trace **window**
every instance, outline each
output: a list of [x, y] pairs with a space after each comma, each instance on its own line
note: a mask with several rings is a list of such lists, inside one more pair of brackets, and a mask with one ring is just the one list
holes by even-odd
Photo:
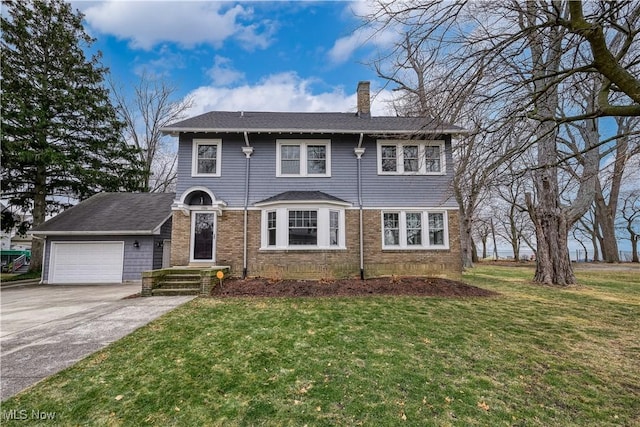
[[276, 231], [277, 217], [275, 211], [271, 211], [267, 213], [267, 222], [268, 246], [276, 246]]
[[396, 146], [381, 145], [382, 172], [397, 172], [397, 161]]
[[[401, 211], [399, 212], [383, 212], [382, 217], [383, 239], [383, 249], [448, 249], [446, 214], [445, 212], [423, 212]], [[425, 241], [426, 237], [422, 236], [428, 236], [428, 241]]]
[[193, 139], [193, 145], [192, 168], [192, 176], [220, 176], [221, 140], [203, 140]]
[[413, 212], [411, 213], [406, 213], [406, 228], [407, 246], [422, 245], [422, 214]]
[[413, 174], [417, 175], [440, 174], [445, 174], [444, 141], [421, 141], [387, 140], [378, 140], [378, 174], [384, 175]]
[[329, 211], [329, 242], [330, 246], [339, 246], [339, 229], [340, 231], [339, 222], [339, 211]]
[[439, 145], [429, 145], [425, 147], [426, 171], [429, 172], [441, 172], [441, 150]]
[[264, 210], [262, 214], [262, 231], [261, 250], [336, 250], [345, 249], [345, 213], [344, 209], [329, 205], [318, 204], [301, 206], [289, 205], [282, 205]]
[[444, 245], [444, 215], [441, 213], [429, 213], [429, 245]]
[[419, 172], [419, 147], [416, 145], [403, 146], [403, 168], [404, 172]]
[[383, 217], [384, 227], [384, 245], [399, 245], [399, 213], [385, 213]]
[[277, 140], [277, 176], [303, 176], [330, 177], [330, 140]]
[[317, 215], [317, 211], [309, 211], [293, 210], [289, 212], [289, 234], [288, 243], [290, 246], [301, 245], [317, 245], [318, 232]]

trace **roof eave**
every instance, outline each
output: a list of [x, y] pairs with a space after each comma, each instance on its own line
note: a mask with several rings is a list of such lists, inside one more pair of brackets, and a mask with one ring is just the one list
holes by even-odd
[[454, 129], [447, 128], [437, 129], [432, 129], [394, 130], [390, 129], [384, 130], [378, 130], [364, 129], [360, 130], [352, 129], [324, 129], [278, 128], [258, 128], [254, 129], [244, 128], [206, 128], [184, 127], [168, 127], [160, 129], [162, 133], [166, 135], [177, 136], [181, 133], [241, 133], [245, 132], [254, 133], [303, 133], [326, 134], [330, 133], [347, 134], [387, 134], [391, 135], [406, 134], [467, 134], [467, 130], [458, 128]]
[[313, 199], [307, 200], [278, 200], [258, 202], [254, 203], [254, 207], [265, 207], [279, 205], [277, 206], [288, 205], [315, 205], [322, 204], [338, 206], [349, 207], [353, 206], [353, 203], [335, 200]]
[[110, 236], [133, 235], [137, 236], [152, 235], [156, 235], [160, 234], [159, 227], [153, 230], [96, 230], [98, 231], [90, 230], [79, 231], [63, 230], [48, 231], [46, 230], [32, 230], [27, 233], [38, 236]]

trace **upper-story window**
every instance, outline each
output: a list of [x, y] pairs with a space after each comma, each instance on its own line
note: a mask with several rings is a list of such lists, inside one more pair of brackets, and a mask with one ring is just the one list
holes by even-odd
[[221, 151], [222, 141], [219, 139], [194, 139], [192, 149], [192, 176], [198, 176], [219, 177], [221, 168]]
[[331, 159], [330, 140], [277, 140], [277, 176], [282, 177], [298, 177], [302, 176], [317, 177], [327, 177], [331, 176]]
[[418, 141], [396, 140], [378, 140], [377, 148], [378, 154], [378, 174], [385, 175], [414, 174], [420, 175], [437, 174], [445, 174], [445, 162], [444, 141]]

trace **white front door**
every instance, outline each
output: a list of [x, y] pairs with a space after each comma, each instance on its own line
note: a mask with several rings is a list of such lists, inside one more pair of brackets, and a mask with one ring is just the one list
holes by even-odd
[[192, 212], [191, 241], [191, 262], [215, 262], [216, 230], [216, 214], [213, 212]]

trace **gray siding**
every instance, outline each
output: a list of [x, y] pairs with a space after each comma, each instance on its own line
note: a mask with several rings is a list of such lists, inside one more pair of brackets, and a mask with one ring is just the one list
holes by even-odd
[[[124, 254], [123, 281], [134, 281], [141, 280], [141, 275], [143, 271], [151, 270], [153, 266], [154, 236], [57, 236], [55, 237], [48, 237], [46, 241], [46, 250], [43, 268], [43, 280], [48, 281], [49, 275], [49, 265], [52, 242], [93, 241], [124, 241]], [[134, 248], [133, 244], [136, 240], [139, 242], [140, 248]]]
[[165, 239], [171, 239], [172, 221], [170, 217], [161, 228], [159, 235], [153, 237], [153, 269], [158, 269], [162, 268], [163, 253], [163, 249], [162, 245]]
[[[357, 207], [357, 161], [353, 151], [358, 143], [358, 135], [311, 135], [249, 134], [249, 143], [255, 149], [250, 161], [249, 206], [257, 202], [282, 192], [293, 190], [322, 191], [345, 200]], [[179, 143], [178, 162], [177, 199], [186, 190], [195, 186], [203, 186], [209, 188], [217, 198], [226, 202], [229, 208], [243, 207], [246, 164], [246, 158], [240, 149], [244, 144], [243, 134], [181, 134]], [[362, 158], [362, 177], [363, 203], [365, 207], [458, 207], [452, 196], [450, 184], [453, 174], [450, 137], [446, 137], [447, 174], [434, 176], [381, 176], [377, 174], [377, 150], [375, 137], [365, 137], [363, 143], [366, 151]], [[276, 177], [276, 139], [331, 139], [331, 178], [306, 178]], [[221, 177], [191, 177], [192, 138], [222, 138]]]

